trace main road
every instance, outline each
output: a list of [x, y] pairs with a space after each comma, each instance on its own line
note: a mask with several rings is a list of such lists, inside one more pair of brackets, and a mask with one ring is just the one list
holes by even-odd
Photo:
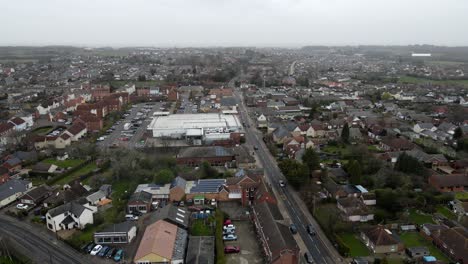
[[79, 264], [104, 263], [106, 262], [95, 257], [93, 258], [89, 256], [78, 252], [63, 242], [56, 239], [53, 234], [42, 228], [38, 228], [31, 224], [23, 222], [5, 215], [4, 216], [2, 211], [0, 214], [0, 237], [12, 240], [12, 246], [22, 254], [31, 259], [33, 263], [45, 263], [56, 264], [62, 263]]
[[[297, 193], [288, 186], [284, 188], [279, 187], [278, 181], [282, 180], [286, 180], [284, 176], [277, 165], [276, 161], [272, 156], [262, 138], [262, 134], [256, 130], [255, 125], [250, 118], [242, 96], [239, 91], [235, 91], [235, 95], [239, 103], [239, 110], [242, 121], [249, 125], [245, 127], [246, 133], [246, 140], [252, 145], [257, 147], [256, 153], [272, 186], [277, 192], [281, 194], [291, 220], [296, 225], [299, 234], [309, 252], [317, 263], [332, 264], [341, 263], [343, 261], [335, 249], [327, 239], [301, 199], [298, 197]], [[309, 235], [305, 228], [309, 223], [318, 231], [316, 236]]]

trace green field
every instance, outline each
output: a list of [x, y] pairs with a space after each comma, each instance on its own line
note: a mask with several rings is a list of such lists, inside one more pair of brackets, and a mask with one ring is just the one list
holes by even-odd
[[432, 216], [416, 212], [416, 210], [415, 209], [411, 209], [409, 213], [409, 218], [411, 222], [415, 224], [420, 225], [427, 223], [434, 223]]
[[434, 85], [462, 85], [460, 86], [468, 87], [468, 80], [434, 80], [422, 78], [407, 76], [401, 76], [399, 80], [399, 83], [404, 83], [419, 84], [430, 83]]
[[42, 162], [56, 165], [61, 168], [66, 168], [75, 167], [84, 162], [84, 160], [78, 159], [69, 159], [62, 161], [61, 161], [51, 158], [47, 159], [42, 161]]
[[93, 162], [90, 163], [76, 171], [65, 177], [57, 181], [56, 184], [62, 185], [66, 184], [75, 179], [76, 179], [81, 176], [87, 174], [91, 172], [97, 168], [96, 164]]
[[46, 126], [44, 127], [40, 127], [33, 130], [32, 132], [36, 134], [45, 134], [51, 131], [53, 127], [51, 126]]
[[468, 200], [468, 192], [458, 192], [455, 194], [455, 198], [461, 200]]
[[457, 216], [451, 211], [446, 207], [442, 205], [438, 205], [437, 207], [436, 205], [436, 211], [441, 214], [447, 218], [451, 220], [456, 220], [457, 218]]
[[415, 232], [407, 232], [400, 235], [401, 240], [402, 240], [406, 247], [410, 247], [423, 246], [427, 247], [432, 255], [438, 259], [448, 263], [449, 261], [447, 257], [438, 249], [430, 242], [422, 237], [419, 233]]
[[354, 257], [365, 256], [369, 256], [370, 254], [369, 250], [368, 249], [363, 243], [363, 242], [358, 239], [355, 235], [356, 234], [349, 233], [345, 233], [339, 235], [345, 245], [346, 244], [350, 249], [349, 256]]

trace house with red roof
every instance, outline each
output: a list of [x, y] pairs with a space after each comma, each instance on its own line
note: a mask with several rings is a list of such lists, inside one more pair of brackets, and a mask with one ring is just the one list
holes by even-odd
[[11, 123], [14, 127], [14, 130], [19, 131], [21, 131], [27, 128], [27, 124], [26, 121], [19, 117], [14, 117], [7, 122]]
[[8, 144], [10, 134], [14, 131], [14, 127], [16, 127], [10, 122], [3, 122], [1, 123], [0, 124], [0, 143], [1, 145], [5, 145]]
[[74, 123], [80, 122], [85, 124], [86, 128], [87, 128], [87, 132], [96, 132], [100, 131], [103, 127], [104, 121], [103, 123], [103, 119], [94, 115], [90, 114], [83, 114], [85, 115], [80, 115], [79, 117], [75, 119]]

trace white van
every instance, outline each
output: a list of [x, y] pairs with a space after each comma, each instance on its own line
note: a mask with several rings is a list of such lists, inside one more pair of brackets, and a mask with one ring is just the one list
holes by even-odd
[[131, 214], [127, 214], [126, 216], [125, 214], [125, 219], [128, 221], [136, 221], [140, 218], [137, 216], [135, 216]]

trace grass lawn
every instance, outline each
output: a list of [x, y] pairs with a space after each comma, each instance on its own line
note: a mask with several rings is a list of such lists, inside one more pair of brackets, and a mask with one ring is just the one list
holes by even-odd
[[409, 218], [412, 223], [419, 225], [427, 223], [434, 223], [434, 222], [431, 215], [428, 215], [416, 212], [416, 210], [415, 209], [411, 209], [409, 214]]
[[343, 233], [345, 234], [340, 234], [339, 236], [342, 240], [350, 249], [350, 256], [352, 257], [365, 256], [369, 256], [370, 253], [367, 247], [352, 233]]
[[207, 220], [207, 224], [204, 223], [206, 222], [202, 219], [195, 219], [197, 220], [193, 221], [191, 228], [191, 235], [196, 236], [212, 236], [213, 234], [213, 233], [210, 227], [207, 225], [209, 220]]
[[461, 200], [468, 200], [468, 192], [458, 192], [455, 194], [455, 198]]
[[446, 207], [442, 205], [438, 205], [437, 207], [436, 205], [436, 211], [441, 214], [447, 218], [451, 220], [456, 220], [457, 218], [457, 216], [451, 211]]
[[63, 178], [59, 180], [54, 184], [57, 184], [62, 185], [67, 183], [77, 178], [82, 175], [84, 175], [91, 172], [97, 168], [96, 164], [93, 162], [92, 162], [78, 170]]
[[369, 151], [374, 152], [383, 152], [374, 145], [368, 145], [368, 147], [367, 147]]
[[33, 130], [32, 132], [38, 134], [45, 134], [52, 130], [53, 127], [51, 126], [46, 126], [44, 127], [40, 127]]
[[58, 167], [63, 168], [75, 167], [84, 162], [84, 160], [78, 159], [69, 159], [62, 161], [61, 161], [51, 158], [41, 161], [45, 163], [57, 165]]
[[401, 240], [402, 240], [406, 247], [425, 246], [429, 249], [430, 253], [439, 260], [449, 263], [449, 259], [438, 249], [430, 242], [423, 238], [419, 233], [415, 232], [407, 232], [400, 235]]
[[342, 156], [349, 154], [349, 148], [346, 146], [339, 146], [341, 145], [336, 146], [326, 145], [322, 150], [323, 152], [333, 154], [338, 154]]

